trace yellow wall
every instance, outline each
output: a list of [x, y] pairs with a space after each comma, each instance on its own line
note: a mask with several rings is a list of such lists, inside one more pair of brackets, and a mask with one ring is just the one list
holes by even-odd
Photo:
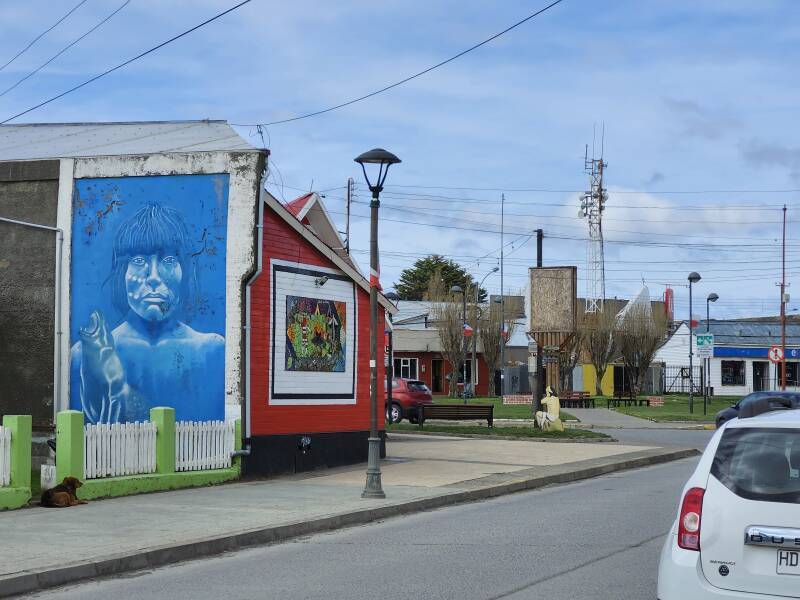
[[[582, 365], [583, 371], [583, 391], [587, 392], [594, 396], [596, 392], [595, 383], [596, 385], [596, 373], [593, 365], [589, 364]], [[614, 366], [610, 364], [607, 368], [601, 383], [601, 387], [603, 395], [608, 396], [613, 396], [614, 392]]]

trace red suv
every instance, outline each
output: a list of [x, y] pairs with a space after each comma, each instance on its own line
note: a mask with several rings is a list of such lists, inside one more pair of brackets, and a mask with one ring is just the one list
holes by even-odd
[[398, 378], [394, 378], [392, 386], [392, 403], [390, 408], [388, 404], [388, 398], [385, 397], [387, 422], [397, 423], [406, 417], [412, 424], [417, 422], [418, 407], [422, 404], [432, 404], [433, 400], [431, 391], [423, 381]]

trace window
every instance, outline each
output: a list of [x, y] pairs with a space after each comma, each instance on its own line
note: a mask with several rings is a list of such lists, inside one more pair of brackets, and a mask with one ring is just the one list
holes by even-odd
[[741, 386], [745, 385], [745, 361], [723, 361], [721, 363], [721, 384], [724, 386]]
[[418, 379], [418, 358], [394, 358], [394, 376], [406, 379]]
[[734, 428], [725, 430], [720, 441], [711, 469], [711, 474], [732, 492], [745, 499], [789, 503], [800, 503], [800, 434], [797, 430], [781, 428]]
[[[800, 386], [800, 383], [798, 379], [800, 363], [788, 361], [786, 364], [786, 380], [787, 386], [793, 387]], [[783, 363], [778, 363], [778, 376], [778, 384], [780, 384], [782, 373]]]

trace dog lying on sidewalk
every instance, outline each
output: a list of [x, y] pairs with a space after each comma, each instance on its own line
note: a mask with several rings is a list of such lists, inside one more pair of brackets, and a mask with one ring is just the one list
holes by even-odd
[[40, 500], [41, 506], [58, 508], [75, 506], [81, 504], [86, 504], [89, 502], [77, 499], [77, 489], [83, 485], [77, 478], [71, 477], [65, 477], [61, 484], [54, 487], [43, 492]]

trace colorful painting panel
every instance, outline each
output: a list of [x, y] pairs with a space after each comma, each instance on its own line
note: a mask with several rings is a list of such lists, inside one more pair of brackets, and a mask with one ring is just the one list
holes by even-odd
[[286, 295], [286, 320], [287, 324], [286, 339], [285, 370], [290, 371], [345, 372], [346, 342], [346, 303], [328, 300]]

